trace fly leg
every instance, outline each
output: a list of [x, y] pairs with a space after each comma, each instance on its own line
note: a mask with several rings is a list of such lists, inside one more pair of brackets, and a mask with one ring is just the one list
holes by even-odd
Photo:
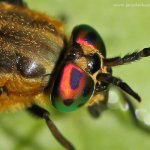
[[68, 150], [75, 150], [75, 149], [71, 143], [66, 139], [64, 137], [59, 131], [53, 122], [50, 117], [50, 115], [48, 111], [36, 105], [32, 105], [32, 106], [28, 108], [28, 111], [32, 113], [34, 115], [45, 120], [47, 125], [49, 129], [52, 133], [53, 135], [59, 143], [63, 146]]

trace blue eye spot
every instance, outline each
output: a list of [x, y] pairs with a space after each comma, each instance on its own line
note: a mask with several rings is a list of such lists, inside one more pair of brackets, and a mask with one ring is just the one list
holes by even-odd
[[86, 41], [91, 45], [95, 46], [97, 38], [94, 33], [90, 32], [91, 33], [87, 33], [87, 35], [85, 37], [85, 41]]
[[77, 89], [77, 88], [79, 85], [80, 80], [82, 77], [81, 71], [80, 73], [77, 69], [73, 68], [71, 71], [71, 73], [70, 84], [72, 89]]

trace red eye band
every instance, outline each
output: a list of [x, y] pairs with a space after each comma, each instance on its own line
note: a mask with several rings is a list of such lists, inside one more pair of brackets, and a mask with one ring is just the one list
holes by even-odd
[[60, 111], [67, 112], [75, 110], [85, 104], [90, 98], [94, 90], [94, 82], [92, 78], [90, 76], [77, 66], [71, 63], [64, 65], [57, 76], [52, 90], [51, 97], [52, 103], [55, 108]]
[[87, 46], [92, 48], [96, 48], [95, 47], [94, 43], [91, 43], [85, 39], [84, 35], [85, 34], [81, 35], [77, 38], [76, 42], [81, 45]]
[[79, 96], [82, 90], [84, 83], [83, 76], [83, 72], [80, 68], [75, 66], [76, 65], [70, 64], [69, 64], [65, 66], [63, 71], [62, 76], [60, 83], [59, 90], [63, 98], [64, 97], [66, 99], [73, 99], [78, 96]]

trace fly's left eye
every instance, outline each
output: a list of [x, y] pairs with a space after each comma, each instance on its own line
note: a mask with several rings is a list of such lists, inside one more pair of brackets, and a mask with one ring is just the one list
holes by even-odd
[[78, 67], [73, 64], [69, 63], [70, 64], [66, 64], [60, 72], [59, 76], [55, 80], [51, 95], [52, 105], [58, 110], [62, 112], [69, 112], [75, 110], [83, 105], [89, 100], [93, 93], [94, 89], [94, 82], [91, 77]]
[[85, 24], [77, 26], [76, 26], [73, 31], [72, 34], [72, 41], [73, 43], [77, 43], [81, 45], [93, 47], [100, 51], [100, 53], [104, 56], [106, 56], [106, 52], [104, 43], [102, 39], [98, 33], [95, 29], [88, 25], [83, 25]]

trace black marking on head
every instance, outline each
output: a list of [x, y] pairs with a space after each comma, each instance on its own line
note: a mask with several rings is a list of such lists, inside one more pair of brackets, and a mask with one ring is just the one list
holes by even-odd
[[78, 59], [84, 55], [83, 52], [82, 47], [77, 43], [72, 43], [72, 45], [70, 47], [69, 53], [67, 59], [68, 60], [74, 60]]
[[101, 63], [100, 60], [99, 55], [95, 53], [95, 54], [88, 55], [86, 56], [87, 60], [87, 71], [91, 73], [92, 74], [99, 70], [100, 68]]
[[102, 82], [97, 82], [95, 86], [95, 92], [99, 92], [104, 91], [108, 88], [108, 83], [101, 81]]

